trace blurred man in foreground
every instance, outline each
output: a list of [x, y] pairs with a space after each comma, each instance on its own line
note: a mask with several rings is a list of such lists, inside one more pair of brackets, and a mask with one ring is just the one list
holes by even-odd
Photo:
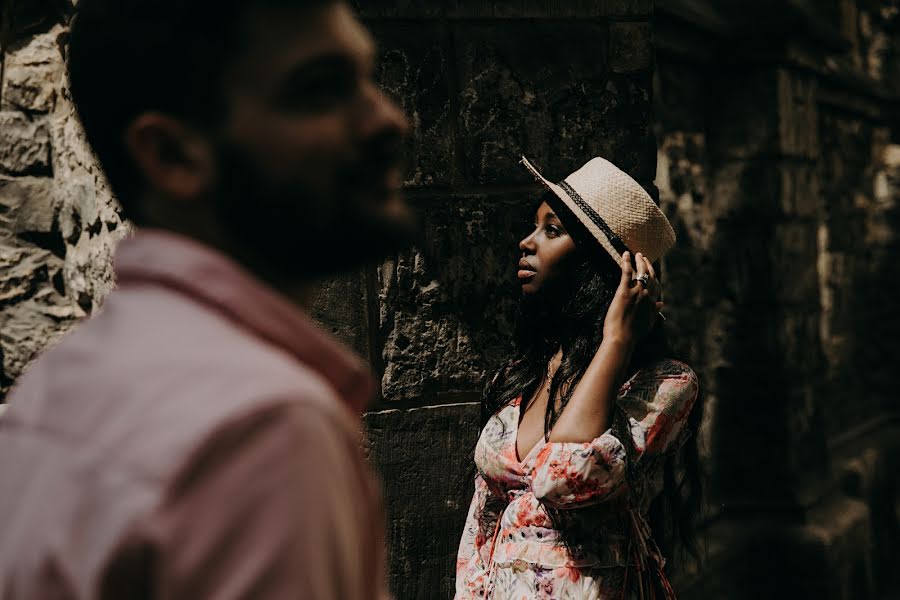
[[383, 97], [373, 81], [374, 42], [343, 2], [323, 0], [79, 0], [69, 43], [70, 88], [89, 141], [137, 234], [120, 245], [115, 267], [119, 287], [106, 299], [102, 311], [38, 360], [19, 381], [0, 429], [0, 598], [244, 598], [367, 599], [385, 596], [382, 519], [378, 493], [361, 456], [358, 417], [374, 391], [366, 366], [311, 323], [297, 304], [312, 281], [404, 247], [415, 229], [402, 196], [398, 154], [408, 126], [399, 109]]

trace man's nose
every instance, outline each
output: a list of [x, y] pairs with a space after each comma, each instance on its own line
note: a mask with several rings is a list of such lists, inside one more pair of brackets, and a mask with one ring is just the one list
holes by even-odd
[[410, 125], [402, 109], [391, 99], [386, 96], [377, 85], [368, 81], [365, 85], [364, 96], [365, 102], [362, 114], [362, 136], [367, 137], [390, 132], [400, 137], [404, 137], [409, 133]]

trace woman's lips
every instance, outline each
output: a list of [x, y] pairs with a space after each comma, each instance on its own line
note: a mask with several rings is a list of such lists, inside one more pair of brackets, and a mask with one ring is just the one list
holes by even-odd
[[524, 259], [519, 261], [518, 265], [519, 271], [518, 269], [517, 275], [520, 280], [524, 280], [532, 278], [536, 272], [534, 268]]

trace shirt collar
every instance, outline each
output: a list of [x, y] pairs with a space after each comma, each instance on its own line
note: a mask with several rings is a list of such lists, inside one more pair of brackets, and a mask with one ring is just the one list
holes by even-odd
[[134, 282], [151, 283], [170, 288], [220, 312], [258, 337], [286, 351], [302, 363], [312, 368], [328, 380], [355, 413], [362, 413], [374, 393], [374, 381], [365, 363], [313, 323], [297, 306], [222, 253], [184, 236], [157, 229], [138, 229], [134, 235], [120, 243], [115, 256], [115, 271], [119, 285], [126, 286]]

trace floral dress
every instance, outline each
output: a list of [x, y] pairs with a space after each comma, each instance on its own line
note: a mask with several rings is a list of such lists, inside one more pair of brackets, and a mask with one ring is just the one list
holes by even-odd
[[592, 441], [584, 443], [559, 443], [542, 440], [520, 461], [517, 457], [516, 444], [521, 398], [504, 407], [487, 422], [475, 449], [477, 472], [474, 494], [459, 548], [456, 571], [456, 599], [528, 600], [535, 599], [572, 600], [602, 600], [616, 598], [675, 598], [662, 571], [665, 561], [654, 545], [645, 518], [649, 505], [662, 489], [662, 465], [668, 450], [676, 448], [690, 434], [684, 426], [698, 393], [698, 377], [685, 363], [668, 359], [638, 370], [620, 389], [614, 411], [614, 426]]

